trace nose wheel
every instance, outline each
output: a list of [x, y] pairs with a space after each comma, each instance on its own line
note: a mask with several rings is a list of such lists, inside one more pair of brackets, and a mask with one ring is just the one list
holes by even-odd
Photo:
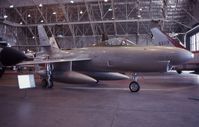
[[131, 92], [138, 92], [140, 90], [140, 86], [138, 82], [137, 83], [138, 78], [136, 73], [133, 73], [132, 77], [133, 81], [129, 84], [129, 88]]
[[136, 81], [132, 81], [129, 85], [129, 88], [131, 92], [138, 92], [140, 90], [140, 86]]

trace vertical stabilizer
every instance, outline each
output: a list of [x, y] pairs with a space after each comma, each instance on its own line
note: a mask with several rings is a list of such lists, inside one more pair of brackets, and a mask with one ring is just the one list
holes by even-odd
[[54, 36], [50, 38], [48, 38], [47, 34], [43, 26], [42, 25], [38, 25], [38, 32], [39, 38], [41, 49], [41, 51], [48, 53], [52, 52], [54, 50], [59, 49], [59, 48], [55, 39]]
[[38, 25], [38, 32], [39, 38], [40, 46], [50, 46], [49, 40], [46, 32], [43, 26], [42, 25]]
[[160, 30], [161, 29], [156, 28], [152, 28], [151, 31], [153, 35], [153, 42], [155, 45], [164, 46], [172, 46], [180, 48], [186, 49], [184, 45], [179, 41], [175, 40], [177, 39], [172, 38], [168, 35]]

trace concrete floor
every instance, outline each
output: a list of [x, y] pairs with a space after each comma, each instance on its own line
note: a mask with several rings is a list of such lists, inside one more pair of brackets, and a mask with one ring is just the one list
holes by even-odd
[[18, 89], [17, 84], [16, 75], [12, 74], [6, 74], [0, 81], [0, 127], [133, 127], [131, 126], [140, 127], [199, 127], [199, 77], [196, 75], [186, 74], [178, 75], [173, 73], [171, 74], [166, 74], [161, 76], [157, 75], [146, 75], [140, 78], [141, 90], [139, 93], [131, 93], [128, 89], [129, 80], [121, 81], [100, 82], [100, 85], [75, 85], [55, 83], [55, 87], [51, 90], [45, 90], [40, 88], [40, 86], [34, 89], [28, 89], [27, 91]]

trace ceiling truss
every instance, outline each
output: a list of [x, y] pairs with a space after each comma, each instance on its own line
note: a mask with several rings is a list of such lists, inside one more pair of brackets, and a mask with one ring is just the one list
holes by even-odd
[[[24, 29], [28, 29], [28, 36], [33, 36], [37, 37], [36, 25], [43, 24], [47, 30], [48, 34], [58, 36], [60, 35], [65, 36], [69, 36], [73, 38], [73, 42], [74, 44], [77, 36], [91, 36], [96, 37], [102, 34], [102, 32], [106, 32], [107, 34], [116, 36], [120, 35], [135, 34], [138, 36], [143, 33], [148, 34], [150, 28], [156, 26], [161, 28], [162, 30], [170, 32], [181, 32], [191, 27], [192, 26], [188, 23], [192, 20], [198, 22], [197, 18], [194, 17], [191, 12], [193, 11], [190, 4], [193, 4], [188, 0], [123, 0], [109, 0], [105, 3], [104, 0], [78, 0], [71, 4], [69, 0], [49, 0], [48, 2], [39, 0], [30, 0], [29, 3], [24, 0], [19, 1], [18, 4], [16, 0], [6, 0], [5, 4], [0, 5], [0, 8], [6, 10], [1, 13], [1, 16], [8, 15], [8, 18], [6, 18], [7, 24]], [[14, 5], [14, 8], [9, 8], [9, 5]], [[43, 7], [38, 5], [43, 2]], [[19, 3], [25, 3], [23, 5]], [[29, 14], [32, 17], [28, 17]]]

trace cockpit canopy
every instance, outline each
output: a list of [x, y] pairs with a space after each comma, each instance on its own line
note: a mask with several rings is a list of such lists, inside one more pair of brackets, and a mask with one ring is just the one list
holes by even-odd
[[111, 38], [113, 39], [109, 39], [99, 43], [91, 45], [93, 46], [108, 47], [114, 47], [119, 46], [117, 47], [126, 46], [135, 46], [137, 45], [133, 42], [127, 39], [123, 38]]
[[111, 38], [113, 39], [109, 39], [105, 41], [105, 45], [108, 46], [135, 46], [137, 45], [133, 42], [127, 39], [123, 38]]

